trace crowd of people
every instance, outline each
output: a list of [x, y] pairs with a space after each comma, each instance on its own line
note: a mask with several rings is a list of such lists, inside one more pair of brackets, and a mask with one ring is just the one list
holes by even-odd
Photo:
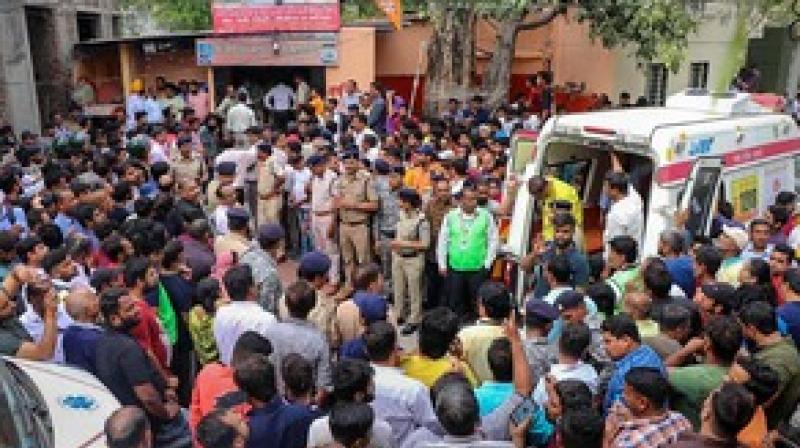
[[[135, 81], [126, 109], [102, 125], [81, 116], [79, 107], [48, 125], [42, 136], [3, 127], [2, 212], [0, 219], [0, 355], [78, 366], [98, 378], [123, 405], [105, 422], [108, 447], [488, 447], [619, 448], [684, 447], [796, 447], [800, 442], [800, 270], [794, 265], [800, 229], [793, 192], [780, 192], [766, 216], [740, 219], [723, 202], [708, 237], [686, 233], [682, 214], [660, 238], [659, 256], [641, 257], [644, 204], [635, 182], [614, 153], [605, 180], [603, 254], [585, 254], [583, 204], [574, 185], [551, 175], [534, 176], [524, 185], [507, 174], [509, 139], [515, 130], [537, 128], [553, 109], [549, 73], [531, 81], [532, 95], [492, 112], [476, 96], [465, 105], [453, 98], [437, 117], [419, 117], [375, 82], [363, 93], [350, 81], [340, 97], [325, 99], [303, 82], [274, 91], [267, 103], [282, 106], [258, 119], [246, 93], [230, 86], [218, 107], [195, 110], [196, 85], [182, 89], [161, 79], [155, 89], [170, 99], [149, 112], [145, 85]], [[513, 296], [496, 271], [502, 217], [508, 217], [520, 187], [537, 200], [539, 218], [529, 254], [519, 262], [532, 280], [522, 301]], [[280, 264], [296, 259], [296, 280], [279, 276]]]

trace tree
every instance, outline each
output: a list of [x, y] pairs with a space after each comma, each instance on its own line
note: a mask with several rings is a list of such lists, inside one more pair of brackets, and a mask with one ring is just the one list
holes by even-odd
[[458, 0], [432, 0], [428, 6], [428, 14], [432, 27], [431, 39], [427, 44], [427, 68], [425, 76], [425, 113], [434, 114], [446, 99], [453, 96], [461, 96], [470, 87], [474, 66], [476, 13], [473, 4]]
[[133, 11], [142, 12], [150, 16], [159, 26], [171, 31], [190, 31], [207, 30], [211, 28], [211, 4], [213, 0], [122, 0], [123, 7]]
[[571, 6], [579, 21], [588, 23], [591, 37], [599, 40], [607, 48], [626, 46], [632, 48], [634, 56], [642, 60], [658, 60], [665, 63], [675, 72], [678, 68], [688, 44], [688, 37], [697, 25], [687, 9], [684, 0], [551, 0], [524, 1], [513, 0], [497, 3], [496, 7], [487, 9], [484, 16], [496, 32], [494, 51], [484, 77], [483, 90], [487, 96], [487, 104], [494, 109], [505, 101], [509, 90], [512, 64], [517, 37], [519, 32], [547, 25], [560, 15], [566, 14]]

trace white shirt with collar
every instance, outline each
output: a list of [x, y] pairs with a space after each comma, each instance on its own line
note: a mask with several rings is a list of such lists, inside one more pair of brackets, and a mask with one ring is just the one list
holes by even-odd
[[257, 155], [256, 149], [252, 147], [247, 149], [227, 149], [217, 156], [215, 160], [215, 166], [218, 166], [222, 162], [234, 162], [236, 165], [236, 171], [233, 183], [231, 184], [236, 188], [244, 188], [246, 179], [248, 172], [248, 168], [252, 165], [256, 163]]
[[613, 203], [609, 208], [606, 219], [603, 237], [604, 244], [608, 244], [612, 239], [618, 236], [630, 236], [641, 245], [643, 229], [644, 228], [643, 201], [635, 188], [629, 186], [627, 195], [621, 199]]
[[221, 307], [214, 316], [213, 331], [220, 355], [220, 361], [229, 366], [234, 347], [241, 334], [247, 331], [253, 331], [265, 337], [269, 328], [278, 322], [274, 315], [264, 310], [256, 301], [235, 301]]
[[292, 88], [283, 83], [279, 83], [270, 89], [264, 97], [264, 103], [267, 108], [277, 111], [287, 111], [293, 108], [296, 99], [295, 94]]
[[[49, 360], [61, 364], [65, 362], [63, 347], [63, 333], [74, 321], [66, 312], [64, 303], [62, 302], [58, 305], [56, 314], [58, 331], [57, 342], [53, 357]], [[40, 342], [44, 334], [44, 327], [45, 323], [41, 316], [35, 312], [31, 306], [28, 306], [26, 311], [18, 318], [20, 322], [36, 343]]]
[[440, 427], [431, 402], [428, 388], [422, 383], [405, 375], [401, 369], [394, 367], [382, 366], [373, 364], [374, 371], [375, 395], [372, 405], [376, 418], [385, 420], [392, 428], [396, 446], [400, 446], [407, 436], [420, 427], [426, 427], [434, 431]]

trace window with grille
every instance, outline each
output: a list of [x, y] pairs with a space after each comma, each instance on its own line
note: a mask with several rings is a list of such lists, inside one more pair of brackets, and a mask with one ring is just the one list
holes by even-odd
[[690, 71], [689, 88], [703, 89], [707, 89], [708, 85], [709, 62], [705, 61], [703, 62], [694, 62], [690, 64]]
[[662, 63], [649, 63], [647, 71], [647, 80], [645, 96], [646, 96], [649, 105], [656, 106], [662, 106], [665, 104], [666, 96], [668, 73], [666, 65]]

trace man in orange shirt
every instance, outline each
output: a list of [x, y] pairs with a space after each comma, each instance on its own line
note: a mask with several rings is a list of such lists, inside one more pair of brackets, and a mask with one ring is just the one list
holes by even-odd
[[431, 161], [435, 154], [434, 149], [429, 145], [422, 145], [416, 152], [414, 156], [415, 166], [407, 170], [405, 174], [404, 181], [405, 186], [414, 189], [422, 196], [430, 192], [432, 187], [431, 178]]
[[205, 365], [196, 378], [189, 409], [190, 414], [189, 423], [194, 434], [200, 420], [216, 408], [233, 408], [243, 416], [249, 411], [244, 394], [240, 392], [234, 381], [234, 372], [237, 365], [255, 355], [271, 356], [272, 346], [268, 339], [253, 331], [245, 331], [237, 340], [233, 350], [230, 366], [218, 362]]

